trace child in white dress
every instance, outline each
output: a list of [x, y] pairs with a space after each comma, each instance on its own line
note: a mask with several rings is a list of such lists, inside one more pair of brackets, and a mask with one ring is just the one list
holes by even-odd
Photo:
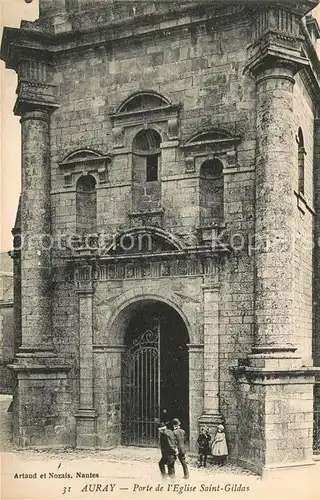
[[211, 453], [213, 457], [215, 463], [216, 463], [220, 466], [224, 465], [226, 463], [228, 454], [228, 450], [225, 433], [223, 424], [219, 424], [217, 427], [217, 431], [216, 435], [212, 444]]

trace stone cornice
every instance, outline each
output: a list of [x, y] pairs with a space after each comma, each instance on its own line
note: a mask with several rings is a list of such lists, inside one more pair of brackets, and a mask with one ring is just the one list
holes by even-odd
[[264, 9], [268, 7], [277, 7], [297, 14], [302, 17], [309, 13], [313, 9], [319, 4], [319, 0], [252, 0], [251, 3], [257, 3], [260, 8]]
[[254, 368], [246, 366], [238, 366], [236, 367], [231, 367], [230, 371], [234, 376], [238, 378], [243, 376], [249, 380], [256, 379], [266, 379], [293, 378], [301, 377], [308, 378], [312, 378], [320, 373], [320, 367], [312, 367], [290, 368], [279, 369], [259, 368]]
[[190, 5], [156, 13], [147, 14], [114, 21], [110, 21], [100, 25], [92, 25], [88, 28], [74, 26], [69, 31], [53, 33], [37, 21], [35, 23], [23, 22], [21, 29], [4, 27], [0, 58], [6, 62], [6, 68], [18, 70], [18, 59], [27, 51], [37, 52], [37, 57], [48, 60], [55, 56], [74, 51], [82, 50], [126, 40], [141, 40], [141, 37], [154, 37], [158, 34], [166, 35], [175, 31], [183, 30], [186, 36], [190, 36], [189, 27], [194, 35], [200, 34], [207, 30], [212, 31], [215, 20], [221, 24], [222, 19], [234, 19], [238, 22], [246, 8], [240, 3], [236, 2], [227, 6], [215, 5], [210, 4], [201, 8], [197, 5]]
[[145, 261], [146, 259], [150, 261], [157, 260], [172, 259], [202, 257], [216, 257], [221, 254], [230, 254], [231, 250], [224, 246], [219, 247], [218, 244], [214, 251], [208, 244], [196, 247], [189, 247], [183, 250], [161, 252], [139, 253], [129, 253], [125, 255], [99, 255], [99, 253], [86, 249], [74, 251], [74, 254], [65, 256], [64, 259], [69, 261], [90, 262], [88, 261], [95, 262], [98, 258], [100, 262], [106, 262], [110, 263], [117, 262]]

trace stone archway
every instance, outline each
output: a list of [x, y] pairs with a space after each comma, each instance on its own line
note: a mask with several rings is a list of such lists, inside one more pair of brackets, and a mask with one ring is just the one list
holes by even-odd
[[148, 299], [141, 299], [125, 307], [121, 312], [117, 322], [124, 339], [124, 351], [122, 355], [121, 372], [121, 438], [122, 444], [130, 445], [149, 446], [158, 445], [158, 436], [157, 427], [160, 420], [171, 422], [174, 417], [179, 417], [188, 435], [189, 431], [189, 360], [188, 351], [189, 335], [185, 324], [181, 316], [174, 308], [158, 300]]

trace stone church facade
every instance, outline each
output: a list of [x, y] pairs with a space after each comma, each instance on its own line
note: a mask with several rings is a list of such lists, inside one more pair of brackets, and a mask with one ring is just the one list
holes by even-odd
[[119, 2], [79, 0], [40, 0], [39, 21], [22, 23], [20, 29], [5, 28], [0, 56], [18, 75], [17, 101], [14, 111], [21, 119], [22, 141], [22, 188], [19, 224], [14, 228], [15, 304], [15, 329], [19, 346], [11, 367], [16, 377], [13, 403], [14, 421], [13, 437], [16, 447], [70, 447], [107, 449], [119, 445], [157, 445], [157, 425], [162, 418], [179, 417], [187, 431], [191, 451], [195, 451], [199, 427], [206, 424], [213, 435], [218, 422], [225, 424], [231, 460], [260, 473], [272, 468], [312, 464], [314, 431], [314, 396], [320, 355], [319, 254], [320, 221], [318, 214], [320, 169], [319, 62], [315, 48], [320, 30], [310, 11], [318, 4], [316, 0], [293, 2]]

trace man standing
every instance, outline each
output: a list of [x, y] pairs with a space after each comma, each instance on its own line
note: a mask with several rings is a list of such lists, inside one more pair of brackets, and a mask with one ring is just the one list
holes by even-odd
[[178, 457], [183, 469], [184, 476], [184, 480], [189, 478], [189, 474], [188, 465], [187, 467], [185, 452], [186, 454], [185, 443], [185, 431], [180, 427], [181, 423], [178, 418], [174, 418], [172, 424], [173, 422], [173, 432], [176, 439], [176, 441], [178, 449]]
[[168, 476], [173, 479], [175, 476], [175, 462], [177, 454], [176, 440], [172, 430], [168, 429], [165, 423], [161, 423], [158, 429], [160, 433], [160, 442], [161, 454], [162, 456], [159, 462], [159, 467], [162, 477], [166, 479], [166, 472], [165, 465], [167, 465], [168, 471]]

